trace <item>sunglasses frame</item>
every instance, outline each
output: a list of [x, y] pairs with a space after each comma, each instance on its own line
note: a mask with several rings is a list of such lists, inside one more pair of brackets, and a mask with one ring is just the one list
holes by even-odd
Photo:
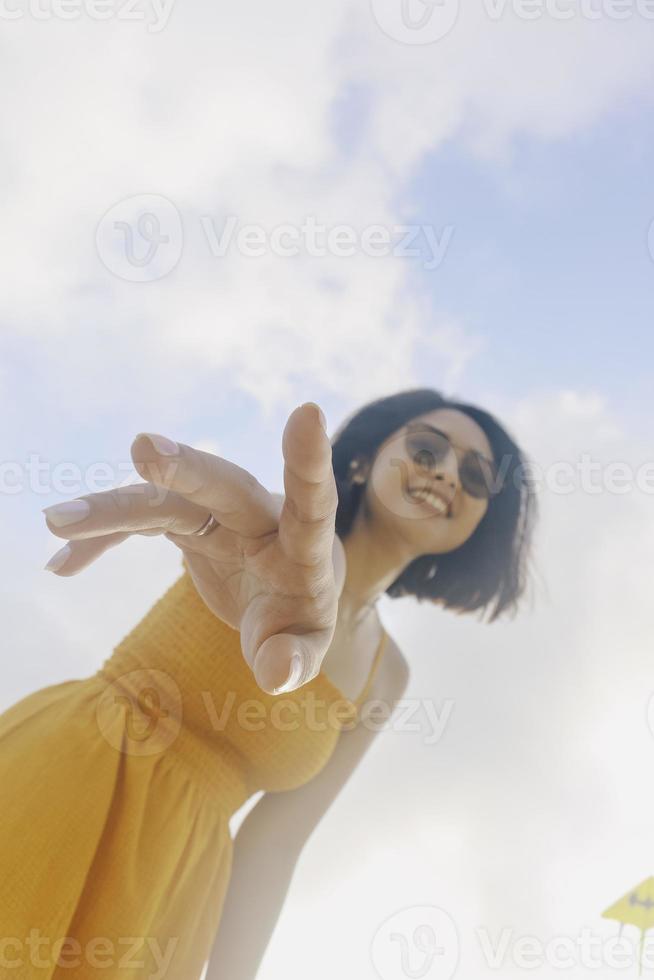
[[[459, 446], [451, 440], [449, 435], [431, 424], [424, 422], [409, 422], [405, 427], [405, 447], [408, 453], [413, 457], [409, 444], [410, 435], [425, 433], [434, 433], [444, 439], [449, 447], [448, 451], [454, 450], [457, 460], [457, 465], [462, 489], [475, 499], [489, 499], [499, 491], [491, 488], [491, 483], [494, 488], [497, 483], [498, 471], [494, 461], [476, 450]], [[485, 475], [484, 480], [485, 492], [481, 496], [477, 493], [471, 491], [465, 484], [462, 474], [462, 463], [468, 455], [474, 457], [476, 464], [479, 460], [484, 473], [484, 467], [488, 467], [490, 480]], [[441, 458], [446, 458], [447, 452]]]

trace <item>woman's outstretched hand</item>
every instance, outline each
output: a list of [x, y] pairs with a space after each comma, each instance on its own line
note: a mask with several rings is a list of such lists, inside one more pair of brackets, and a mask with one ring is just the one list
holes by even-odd
[[[232, 628], [239, 630], [243, 653], [261, 688], [270, 693], [297, 688], [316, 676], [333, 637], [337, 617], [338, 599], [334, 568], [335, 520], [338, 497], [332, 466], [331, 446], [315, 405], [307, 402], [290, 413], [282, 437], [285, 497], [283, 501], [266, 490], [251, 473], [228, 460], [161, 437], [140, 433], [132, 443], [131, 454], [136, 471], [148, 482], [88, 495], [44, 511], [50, 531], [68, 540], [70, 552], [63, 566], [54, 569], [61, 575], [73, 575], [97, 557], [132, 534], [163, 534], [183, 551], [190, 576], [207, 606]], [[195, 535], [212, 513], [220, 525], [206, 535]]]

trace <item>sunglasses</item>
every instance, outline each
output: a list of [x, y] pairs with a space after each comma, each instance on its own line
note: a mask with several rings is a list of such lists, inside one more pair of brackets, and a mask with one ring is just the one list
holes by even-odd
[[471, 496], [478, 499], [489, 499], [492, 494], [498, 492], [497, 479], [497, 469], [493, 461], [477, 451], [460, 447], [453, 443], [447, 434], [426, 423], [410, 423], [406, 426], [405, 443], [406, 452], [419, 469], [430, 470], [445, 459], [450, 451], [454, 450], [457, 454], [458, 472], [462, 488]]

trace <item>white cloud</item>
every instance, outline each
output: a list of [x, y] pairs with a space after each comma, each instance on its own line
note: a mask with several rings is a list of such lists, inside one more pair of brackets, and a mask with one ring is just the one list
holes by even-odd
[[[643, 92], [652, 72], [649, 39], [640, 21], [521, 21], [508, 15], [494, 23], [480, 4], [464, 9], [452, 34], [433, 45], [402, 45], [381, 32], [369, 8], [336, 3], [316, 12], [294, 0], [273, 7], [216, 8], [198, 2], [177, 6], [162, 33], [150, 34], [144, 22], [36, 21], [28, 17], [5, 23], [5, 51], [0, 76], [12, 96], [0, 106], [0, 128], [4, 135], [4, 284], [0, 314], [6, 330], [26, 334], [51, 348], [100, 322], [110, 324], [115, 353], [104, 351], [109, 376], [156, 339], [163, 353], [201, 371], [219, 366], [231, 373], [265, 410], [293, 398], [298, 386], [291, 360], [299, 360], [305, 382], [344, 395], [360, 377], [363, 358], [367, 393], [412, 381], [411, 350], [422, 336], [443, 359], [445, 380], [456, 384], [464, 368], [458, 343], [452, 347], [447, 329], [414, 312], [417, 298], [409, 259], [367, 257], [306, 259], [211, 257], [199, 220], [209, 214], [219, 226], [227, 213], [269, 228], [281, 222], [299, 225], [309, 213], [327, 224], [394, 225], [411, 211], [407, 183], [425, 155], [452, 137], [501, 158], [517, 133], [555, 140], [593, 123], [629, 93]], [[147, 284], [123, 282], [109, 274], [94, 250], [95, 229], [108, 207], [135, 194], [163, 194], [175, 203], [184, 221], [185, 246], [178, 266], [166, 279]], [[337, 119], [349, 116], [350, 149], [337, 143]], [[347, 100], [354, 84], [367, 93], [363, 100]], [[465, 331], [463, 347], [474, 351], [478, 340]], [[447, 275], [447, 258], [434, 275]]]

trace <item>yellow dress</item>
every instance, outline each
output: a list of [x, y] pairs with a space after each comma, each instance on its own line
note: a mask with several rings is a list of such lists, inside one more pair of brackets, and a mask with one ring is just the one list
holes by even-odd
[[230, 875], [233, 847], [228, 818], [256, 791], [286, 791], [308, 782], [328, 761], [343, 727], [355, 722], [381, 658], [388, 634], [384, 633], [365, 687], [355, 702], [345, 698], [322, 672], [297, 691], [273, 697], [260, 690], [241, 652], [239, 635], [207, 609], [186, 569], [94, 675], [53, 685], [31, 694], [0, 715], [0, 977], [21, 980], [103, 977], [198, 980], [209, 956], [217, 930]]

